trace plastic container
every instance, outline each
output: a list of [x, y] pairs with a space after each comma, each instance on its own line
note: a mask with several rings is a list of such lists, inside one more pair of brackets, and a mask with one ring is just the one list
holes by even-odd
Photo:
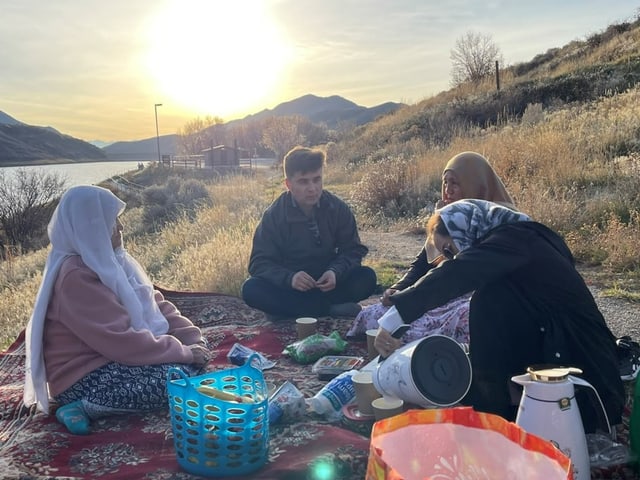
[[177, 460], [181, 468], [194, 475], [216, 477], [248, 474], [262, 467], [268, 459], [269, 434], [267, 410], [268, 406], [268, 390], [261, 371], [252, 365], [254, 359], [250, 358], [244, 366], [210, 373], [194, 377], [187, 377], [180, 369], [170, 368], [167, 384], [170, 414]]
[[308, 404], [315, 413], [323, 415], [329, 420], [335, 421], [340, 420], [343, 406], [352, 402], [355, 397], [355, 389], [351, 378], [358, 370], [351, 370], [342, 373], [327, 383], [321, 390], [308, 400]]
[[457, 404], [467, 393], [471, 385], [472, 375], [470, 359], [462, 345], [451, 338], [441, 335], [432, 335], [404, 344], [383, 361], [377, 363], [373, 378], [375, 387], [383, 396], [399, 398], [406, 402], [426, 408], [449, 406]]
[[364, 363], [364, 359], [362, 357], [348, 356], [325, 356], [316, 361], [312, 368], [312, 372], [317, 374], [320, 380], [329, 380], [346, 371], [357, 369]]

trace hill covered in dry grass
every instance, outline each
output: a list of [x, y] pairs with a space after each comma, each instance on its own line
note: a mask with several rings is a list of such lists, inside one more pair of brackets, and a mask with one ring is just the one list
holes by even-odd
[[[621, 296], [633, 297], [639, 276], [640, 148], [640, 28], [637, 21], [611, 26], [604, 31], [535, 57], [531, 62], [510, 67], [501, 72], [502, 82], [499, 92], [490, 80], [480, 85], [464, 85], [403, 108], [349, 132], [324, 147], [327, 151], [326, 186], [353, 204], [361, 229], [367, 232], [391, 232], [393, 236], [420, 229], [439, 195], [442, 169], [448, 158], [462, 151], [473, 150], [484, 154], [496, 168], [521, 210], [563, 234], [582, 265], [607, 273], [610, 290]], [[171, 288], [238, 293], [246, 272], [253, 231], [264, 209], [283, 189], [280, 172], [264, 170], [252, 175], [194, 179], [193, 172], [173, 170], [170, 178], [163, 172], [155, 178], [152, 170], [132, 174], [132, 180], [160, 190], [180, 190], [182, 183], [200, 181], [199, 192], [206, 191], [207, 201], [185, 210], [171, 209], [171, 218], [151, 223], [143, 200], [131, 196], [124, 218], [126, 246], [158, 283]], [[0, 344], [8, 344], [28, 321], [47, 251], [42, 250], [6, 260], [0, 264]], [[375, 267], [385, 285], [406, 265], [384, 251], [389, 243], [366, 261]]]

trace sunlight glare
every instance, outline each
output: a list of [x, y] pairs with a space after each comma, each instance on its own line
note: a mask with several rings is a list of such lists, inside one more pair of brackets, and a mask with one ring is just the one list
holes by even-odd
[[265, 100], [276, 86], [278, 78], [290, 59], [290, 51], [276, 25], [265, 10], [265, 2], [258, 0], [180, 0], [169, 2], [153, 21], [148, 34], [149, 49], [146, 58], [147, 68], [164, 102], [173, 102], [176, 107], [202, 114], [214, 115], [229, 120], [228, 116], [250, 113], [257, 103]]

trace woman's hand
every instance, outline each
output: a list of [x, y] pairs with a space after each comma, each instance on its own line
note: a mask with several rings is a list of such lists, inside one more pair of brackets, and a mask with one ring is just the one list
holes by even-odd
[[400, 347], [402, 343], [400, 339], [393, 338], [391, 334], [386, 330], [380, 327], [374, 341], [374, 346], [379, 353], [380, 353], [381, 357], [386, 358], [398, 348]]
[[398, 291], [397, 289], [389, 288], [384, 291], [382, 296], [380, 300], [383, 306], [391, 306], [393, 305], [389, 298], [391, 295]]
[[211, 359], [211, 355], [208, 349], [200, 344], [195, 344], [190, 346], [189, 347], [193, 356], [192, 364], [200, 367], [206, 365], [209, 360]]

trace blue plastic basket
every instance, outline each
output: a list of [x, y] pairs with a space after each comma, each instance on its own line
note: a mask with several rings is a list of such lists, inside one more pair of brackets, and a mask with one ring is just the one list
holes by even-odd
[[[181, 370], [174, 368], [169, 370], [167, 383], [170, 414], [177, 460], [182, 469], [192, 474], [203, 476], [227, 476], [248, 474], [262, 467], [267, 462], [269, 437], [268, 418], [268, 390], [261, 371], [251, 365], [254, 355], [243, 366], [188, 378]], [[203, 394], [196, 389], [200, 386], [206, 386], [251, 399], [254, 403], [242, 403], [222, 400]]]

